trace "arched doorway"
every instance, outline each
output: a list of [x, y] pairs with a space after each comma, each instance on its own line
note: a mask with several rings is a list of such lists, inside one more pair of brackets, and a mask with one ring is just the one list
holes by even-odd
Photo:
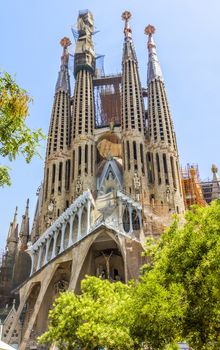
[[120, 281], [125, 282], [125, 270], [124, 259], [120, 247], [106, 229], [103, 230], [98, 236], [92, 244], [83, 263], [76, 287], [76, 293], [80, 292], [80, 283], [83, 278], [87, 275], [91, 275], [99, 277], [103, 279], [107, 279], [113, 282], [116, 281]]

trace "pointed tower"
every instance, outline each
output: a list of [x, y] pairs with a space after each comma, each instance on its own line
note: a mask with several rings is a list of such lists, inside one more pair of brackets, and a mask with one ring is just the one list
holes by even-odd
[[74, 64], [75, 86], [72, 111], [72, 160], [71, 179], [72, 183], [71, 188], [71, 199], [74, 199], [85, 190], [89, 188], [91, 191], [95, 191], [96, 187], [95, 172], [95, 144], [94, 139], [95, 115], [94, 102], [93, 77], [95, 70], [95, 55], [92, 37], [94, 29], [94, 21], [92, 13], [87, 10], [85, 11], [80, 11], [77, 22], [78, 36], [76, 44], [74, 59]]
[[16, 207], [13, 220], [10, 224], [9, 230], [7, 238], [6, 250], [9, 254], [9, 255], [13, 256], [15, 255], [17, 251], [18, 239], [18, 228], [17, 219], [18, 207]]
[[68, 59], [69, 61], [68, 47], [71, 43], [68, 38], [64, 37], [60, 42], [63, 49], [63, 53], [61, 59], [61, 64], [56, 85], [48, 137], [47, 151], [46, 154], [44, 179], [43, 186], [43, 197], [40, 217], [40, 229], [41, 233], [51, 224], [53, 220], [59, 216], [68, 205], [69, 178], [70, 176], [70, 161], [68, 151], [70, 140], [70, 99], [71, 95], [70, 86], [70, 79], [68, 71]]
[[211, 200], [215, 200], [220, 198], [220, 179], [218, 175], [218, 169], [216, 165], [214, 164], [213, 164], [211, 169], [213, 174], [212, 183], [212, 193]]
[[24, 251], [27, 249], [27, 245], [29, 238], [29, 199], [27, 199], [26, 207], [25, 212], [25, 213], [22, 217], [22, 221], [20, 230], [19, 235], [19, 241], [20, 239], [19, 246], [20, 244], [19, 250]]
[[147, 152], [147, 164], [148, 180], [151, 190], [150, 197], [152, 201], [158, 208], [163, 207], [162, 213], [166, 207], [168, 212], [175, 212], [179, 213], [184, 211], [184, 204], [180, 179], [180, 175], [178, 153], [175, 134], [171, 117], [161, 69], [157, 55], [156, 48], [153, 38], [153, 34], [155, 33], [155, 29], [152, 25], [148, 25], [145, 29], [145, 34], [148, 35], [148, 50], [149, 54], [147, 80], [148, 90], [148, 122], [150, 142], [149, 148], [149, 152]]
[[131, 18], [131, 14], [128, 10], [122, 14], [122, 18], [125, 22], [124, 33], [124, 41], [122, 65], [122, 133], [123, 155], [124, 179], [124, 188], [126, 193], [139, 196], [141, 192], [146, 192], [147, 189], [144, 154], [144, 145], [145, 141], [144, 136], [145, 132], [144, 119], [144, 105], [138, 69], [138, 64], [134, 46], [132, 40], [132, 31], [129, 24], [129, 19]]

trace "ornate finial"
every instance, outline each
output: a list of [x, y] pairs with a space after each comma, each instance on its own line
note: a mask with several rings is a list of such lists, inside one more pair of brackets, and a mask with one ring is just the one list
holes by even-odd
[[126, 10], [126, 11], [123, 12], [121, 17], [123, 18], [121, 19], [125, 21], [125, 26], [124, 30], [125, 38], [129, 40], [133, 39], [132, 38], [132, 34], [131, 36], [132, 31], [130, 27], [129, 26], [129, 19], [130, 19], [132, 15], [131, 16], [131, 12]]
[[154, 34], [156, 30], [154, 26], [149, 24], [145, 29], [144, 32], [149, 38], [148, 39], [148, 49], [150, 50], [154, 48], [156, 48], [156, 46], [153, 39], [152, 35]]
[[126, 10], [126, 11], [123, 12], [121, 18], [122, 16], [122, 20], [126, 21], [126, 22], [130, 19], [132, 15], [131, 12]]
[[67, 37], [65, 37], [60, 40], [60, 45], [65, 49], [72, 44], [71, 43], [71, 42], [69, 38]]
[[156, 30], [154, 26], [149, 24], [145, 29], [144, 32], [146, 35], [150, 36], [155, 33]]
[[61, 58], [61, 61], [63, 65], [68, 64], [68, 57], [69, 57], [67, 48], [71, 45], [71, 42], [69, 38], [67, 37], [65, 37], [61, 39], [60, 42], [60, 43], [63, 48], [63, 54]]
[[212, 169], [211, 167], [212, 173], [217, 173], [218, 171], [218, 169], [216, 165], [214, 164], [212, 164]]

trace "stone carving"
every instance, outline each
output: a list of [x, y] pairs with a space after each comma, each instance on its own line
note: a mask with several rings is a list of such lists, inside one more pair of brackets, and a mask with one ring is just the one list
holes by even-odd
[[79, 178], [78, 177], [76, 184], [75, 191], [76, 195], [77, 195], [81, 194], [83, 187], [83, 183], [81, 179]]
[[138, 201], [140, 201], [140, 196], [141, 184], [141, 180], [138, 176], [136, 172], [134, 175], [133, 183], [134, 185], [135, 195], [135, 199]]
[[48, 204], [48, 209], [47, 213], [45, 217], [46, 227], [50, 227], [54, 220], [56, 209], [56, 203], [55, 199], [51, 199], [49, 205]]
[[68, 289], [69, 283], [65, 280], [61, 280], [57, 282], [54, 285], [54, 289], [56, 294], [64, 292]]

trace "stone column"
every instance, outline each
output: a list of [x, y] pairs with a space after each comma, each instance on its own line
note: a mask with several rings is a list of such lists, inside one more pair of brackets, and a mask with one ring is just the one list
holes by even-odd
[[86, 234], [90, 233], [89, 232], [90, 226], [90, 220], [91, 206], [91, 202], [92, 201], [88, 200], [87, 205], [87, 230]]
[[56, 255], [56, 246], [57, 238], [59, 231], [54, 231], [56, 232], [53, 232], [54, 237], [53, 248], [52, 252], [51, 261]]
[[81, 207], [78, 212], [78, 227], [77, 240], [78, 242], [81, 238], [81, 223], [82, 211], [82, 207]]
[[48, 261], [48, 255], [49, 247], [51, 239], [48, 237], [46, 241], [46, 250], [44, 258], [43, 265], [45, 265]]
[[38, 256], [37, 266], [36, 271], [40, 269], [41, 260], [42, 256], [43, 245], [40, 245]]
[[130, 229], [129, 233], [131, 234], [133, 231], [132, 216], [132, 208], [130, 204], [128, 208], [129, 210], [129, 215]]
[[31, 258], [31, 267], [30, 276], [33, 274], [34, 270], [34, 262], [35, 254], [32, 250], [30, 254]]
[[142, 218], [141, 211], [139, 210], [137, 210], [139, 220], [140, 224], [140, 230], [142, 230], [143, 229], [142, 224]]
[[60, 253], [64, 250], [64, 236], [65, 232], [66, 224], [63, 224], [61, 230], [61, 242], [59, 254]]
[[73, 228], [73, 221], [74, 217], [72, 216], [71, 216], [69, 224], [70, 224], [69, 239], [68, 243], [68, 247], [72, 245], [73, 243], [72, 233], [74, 232], [72, 232]]
[[118, 215], [119, 219], [119, 229], [123, 231], [123, 204], [121, 200], [120, 199], [116, 199], [118, 200], [118, 204], [119, 216]]

